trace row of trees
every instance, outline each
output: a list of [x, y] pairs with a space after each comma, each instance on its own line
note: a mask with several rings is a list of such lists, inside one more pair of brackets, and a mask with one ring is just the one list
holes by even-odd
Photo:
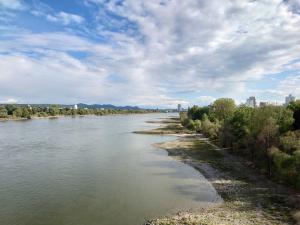
[[261, 170], [278, 181], [290, 184], [300, 188], [300, 101], [290, 103], [287, 107], [281, 106], [268, 106], [256, 108], [252, 108], [242, 105], [237, 107], [232, 99], [224, 98], [215, 101], [212, 105], [204, 107], [194, 106], [188, 110], [188, 114], [181, 114], [181, 120], [183, 125], [188, 128], [202, 133], [211, 139], [217, 140], [221, 147], [229, 148], [231, 152], [245, 156], [252, 160]]
[[25, 118], [29, 119], [33, 117], [46, 117], [51, 116], [68, 115], [72, 116], [81, 115], [98, 115], [98, 116], [110, 114], [119, 114], [136, 113], [140, 113], [153, 112], [150, 110], [127, 110], [105, 109], [83, 109], [81, 108], [77, 109], [65, 108], [61, 108], [57, 106], [45, 107], [34, 107], [20, 106], [8, 104], [9, 105], [4, 105], [0, 106], [0, 118]]

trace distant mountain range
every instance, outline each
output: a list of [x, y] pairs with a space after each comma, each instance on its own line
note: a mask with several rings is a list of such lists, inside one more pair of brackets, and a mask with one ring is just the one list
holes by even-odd
[[[117, 106], [110, 104], [90, 104], [78, 103], [77, 106], [79, 108], [98, 109], [103, 109], [128, 110], [141, 110], [143, 109], [136, 106]], [[13, 105], [24, 107], [30, 105], [34, 107], [47, 107], [56, 106], [60, 107], [73, 108], [74, 106], [75, 105], [57, 104], [15, 104]], [[0, 103], [0, 106], [3, 106], [7, 104]]]
[[129, 110], [139, 110], [142, 109], [136, 106], [117, 106], [110, 104], [90, 104], [92, 105], [82, 103], [78, 103], [77, 106], [79, 108], [97, 109], [103, 108], [104, 109], [112, 109]]

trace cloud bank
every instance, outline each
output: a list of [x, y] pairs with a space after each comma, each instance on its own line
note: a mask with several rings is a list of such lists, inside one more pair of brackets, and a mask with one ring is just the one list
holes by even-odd
[[[272, 0], [254, 1], [228, 1], [160, 0], [148, 1], [138, 0], [116, 1], [87, 0], [81, 5], [82, 15], [53, 10], [43, 11], [32, 6], [30, 7], [32, 17], [44, 18], [45, 22], [60, 24], [60, 28], [40, 31], [6, 23], [0, 27], [4, 31], [0, 36], [0, 100], [15, 99], [19, 102], [27, 102], [74, 103], [79, 102], [96, 103], [131, 104], [143, 106], [151, 106], [172, 107], [179, 103], [186, 105], [191, 104], [202, 104], [224, 96], [233, 97], [238, 101], [243, 101], [247, 96], [255, 94], [259, 99], [283, 100], [284, 96], [290, 92], [300, 98], [300, 71], [300, 27], [299, 0], [287, 1]], [[22, 6], [20, 1], [14, 0], [15, 4], [14, 9]], [[6, 6], [8, 10], [13, 10], [5, 5], [6, 0], [0, 0], [0, 5]], [[85, 16], [88, 12], [91, 17]]]

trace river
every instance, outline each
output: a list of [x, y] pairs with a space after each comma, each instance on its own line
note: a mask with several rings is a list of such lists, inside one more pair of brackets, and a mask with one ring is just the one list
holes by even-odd
[[176, 137], [135, 134], [131, 132], [138, 130], [149, 129], [158, 125], [144, 122], [168, 116], [172, 114], [145, 114], [141, 115], [128, 115], [72, 117], [67, 117], [56, 119], [37, 119], [22, 121], [0, 122], [0, 224], [7, 225], [137, 225], [143, 223], [147, 219], [173, 213], [179, 210], [193, 209], [207, 206], [216, 199], [216, 192], [210, 183], [197, 171], [193, 168], [168, 156], [166, 151], [157, 149], [151, 144], [174, 139]]

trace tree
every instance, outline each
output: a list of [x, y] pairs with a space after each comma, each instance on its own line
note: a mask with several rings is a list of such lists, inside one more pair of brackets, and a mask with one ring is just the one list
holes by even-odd
[[22, 108], [18, 107], [20, 108], [15, 109], [13, 112], [13, 116], [18, 118], [22, 117], [23, 112]]
[[215, 121], [215, 123], [211, 122], [206, 114], [204, 114], [202, 118], [201, 125], [201, 129], [204, 135], [211, 139], [216, 139], [218, 136], [220, 125], [218, 120]]
[[194, 126], [196, 131], [199, 132], [201, 131], [201, 121], [197, 119], [197, 120], [194, 121]]
[[31, 118], [31, 114], [29, 109], [27, 108], [22, 108], [22, 116], [21, 117], [29, 119]]
[[5, 107], [0, 107], [0, 118], [7, 118], [8, 114], [7, 115], [7, 111]]
[[193, 120], [191, 119], [187, 119], [187, 122], [185, 126], [187, 127], [185, 128], [188, 128], [190, 130], [195, 130], [195, 124]]
[[278, 125], [278, 129], [281, 134], [287, 132], [292, 126], [294, 121], [293, 116], [293, 114], [291, 110], [281, 106], [268, 106], [264, 107], [257, 108], [253, 111], [253, 115], [251, 118], [250, 127], [251, 133], [255, 136], [259, 135], [258, 134], [265, 125], [267, 123], [268, 119], [272, 117], [276, 122], [276, 125]]
[[295, 151], [300, 150], [300, 136], [298, 136], [295, 132], [289, 131], [288, 132], [281, 136], [279, 140], [280, 140], [280, 148], [285, 152], [289, 154], [291, 154]]
[[234, 136], [236, 140], [243, 138], [249, 133], [249, 129], [251, 121], [251, 118], [253, 114], [254, 109], [250, 107], [244, 106], [239, 106], [241, 107], [237, 108], [232, 117], [230, 121], [231, 126], [232, 124], [233, 136]]
[[219, 98], [221, 99], [217, 99], [210, 108], [210, 113], [212, 117], [213, 120], [217, 119], [220, 121], [231, 118], [235, 110], [235, 103], [233, 99], [229, 98]]
[[219, 138], [220, 144], [224, 147], [233, 147], [234, 138], [233, 135], [233, 129], [232, 125], [231, 125], [229, 120], [225, 120], [219, 130]]
[[274, 118], [270, 117], [266, 122], [264, 126], [260, 132], [257, 138], [258, 139], [258, 143], [262, 151], [261, 154], [262, 158], [266, 158], [268, 161], [268, 166], [269, 176], [273, 175], [272, 174], [272, 166], [271, 168], [272, 161], [268, 156], [268, 148], [269, 150], [272, 146], [276, 146], [277, 143], [276, 143], [278, 136], [278, 125], [276, 125], [276, 121]]
[[300, 100], [296, 100], [296, 101], [291, 102], [288, 106], [287, 108], [293, 111], [293, 114], [294, 122], [293, 126], [295, 130], [300, 129]]
[[194, 105], [193, 107], [188, 109], [188, 117], [191, 119], [196, 120], [198, 120], [196, 119], [201, 120], [203, 115], [209, 113], [209, 107], [205, 106], [207, 107], [201, 107]]
[[56, 106], [52, 106], [49, 108], [49, 112], [50, 116], [55, 116], [59, 114], [59, 112], [60, 112], [58, 107]]
[[7, 105], [5, 105], [6, 111], [7, 109], [7, 114], [9, 115], [13, 115], [13, 111], [17, 108], [15, 105], [9, 104]]
[[258, 142], [260, 143], [264, 150], [266, 150], [271, 147], [275, 145], [278, 135], [278, 124], [277, 126], [276, 121], [274, 118], [270, 117], [262, 128], [257, 138], [258, 138]]

